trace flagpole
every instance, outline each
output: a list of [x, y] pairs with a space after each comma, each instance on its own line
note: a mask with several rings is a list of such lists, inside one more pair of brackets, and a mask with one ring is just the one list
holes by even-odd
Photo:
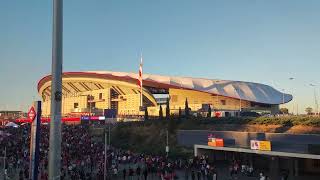
[[140, 80], [140, 107], [143, 107], [143, 76], [142, 78], [143, 74], [142, 68], [143, 66], [143, 60], [142, 55], [141, 53], [140, 66], [139, 72], [140, 70], [139, 74], [140, 78], [139, 76]]

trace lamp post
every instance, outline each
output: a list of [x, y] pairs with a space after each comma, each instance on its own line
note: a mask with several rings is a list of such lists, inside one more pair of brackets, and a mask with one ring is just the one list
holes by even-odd
[[238, 95], [240, 101], [239, 104], [239, 111], [241, 114], [242, 108], [242, 100], [241, 96], [239, 92], [240, 92], [238, 88], [235, 88], [235, 91]]
[[314, 90], [314, 94], [315, 108], [315, 114], [318, 114], [318, 104], [316, 94], [316, 85], [314, 84], [310, 84], [311, 88], [312, 86]]
[[166, 156], [168, 159], [169, 147], [169, 139], [168, 134], [169, 136], [168, 130], [167, 128], [166, 133]]
[[[217, 100], [217, 111], [219, 108], [219, 103], [220, 105], [219, 100], [219, 91], [217, 87], [217, 92], [216, 96]], [[215, 83], [219, 83], [221, 81], [218, 80], [216, 81], [215, 82]]]
[[[294, 115], [295, 103], [293, 98], [292, 101], [293, 106], [291, 107], [293, 107], [292, 111], [292, 115]], [[289, 80], [292, 81], [296, 79], [294, 77], [290, 77]], [[298, 113], [298, 109], [296, 109], [297, 115]], [[292, 91], [291, 95], [292, 93], [292, 97], [294, 93]]]
[[49, 147], [49, 166], [48, 171], [49, 169], [48, 180], [60, 179], [61, 172], [61, 107], [62, 85], [62, 77], [63, 45], [63, 0], [53, 0], [53, 26], [52, 49], [52, 70], [51, 93], [51, 119], [50, 124]]
[[285, 97], [284, 99], [285, 95], [285, 89], [282, 89], [282, 105], [284, 105], [285, 101]]
[[7, 175], [6, 168], [6, 147], [4, 147], [4, 156], [3, 161], [4, 167], [3, 165], [4, 169], [3, 167], [3, 175], [5, 180]]

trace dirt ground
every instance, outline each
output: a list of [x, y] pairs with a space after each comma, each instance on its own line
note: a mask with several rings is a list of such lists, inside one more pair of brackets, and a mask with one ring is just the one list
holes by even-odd
[[223, 125], [213, 126], [209, 128], [209, 130], [218, 131], [234, 131], [253, 132], [260, 132], [277, 133], [281, 133], [300, 134], [320, 134], [320, 127], [302, 126], [303, 125], [291, 126], [271, 125], [239, 125], [231, 124], [229, 125]]

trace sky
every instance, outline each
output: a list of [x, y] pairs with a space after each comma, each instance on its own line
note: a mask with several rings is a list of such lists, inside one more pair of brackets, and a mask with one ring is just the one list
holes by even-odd
[[[314, 89], [319, 102], [320, 98], [320, 60], [320, 1], [316, 0], [230, 0], [226, 1], [222, 0], [163, 0], [159, 1], [141, 0], [64, 0], [63, 71], [78, 71], [101, 70], [132, 72], [138, 71], [140, 53], [143, 52], [145, 73], [176, 76], [201, 77], [216, 79], [236, 80], [256, 82], [270, 85], [279, 90], [283, 89], [287, 93], [293, 94], [294, 100], [286, 105], [290, 111], [299, 109], [299, 113], [304, 113], [304, 109], [308, 106], [315, 107]], [[0, 110], [26, 110], [33, 100], [41, 99], [37, 93], [37, 82], [44, 76], [51, 73], [52, 13], [52, 0], [0, 0]], [[310, 82], [318, 86], [314, 88], [310, 87]]]

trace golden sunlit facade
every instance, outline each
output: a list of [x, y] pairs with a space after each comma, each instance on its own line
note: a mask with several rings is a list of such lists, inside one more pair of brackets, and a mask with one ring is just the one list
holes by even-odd
[[[205, 84], [208, 80], [201, 79], [197, 81], [188, 79], [178, 79], [181, 84], [174, 83], [178, 80], [173, 77], [157, 76], [149, 76], [144, 79], [143, 94], [143, 107], [147, 108], [148, 112], [150, 116], [158, 116], [161, 105], [165, 116], [166, 101], [169, 100], [171, 114], [178, 114], [180, 108], [184, 111], [186, 99], [188, 101], [188, 105], [192, 112], [196, 113], [200, 111], [206, 111], [205, 107], [211, 106], [212, 111], [229, 112], [230, 115], [240, 111], [250, 111], [254, 110], [267, 111], [274, 114], [278, 111], [280, 103], [272, 103], [256, 102], [248, 100], [249, 95], [255, 95], [254, 88], [249, 89], [245, 86], [233, 86], [239, 87], [239, 91], [234, 90], [230, 91], [230, 81], [216, 83], [212, 85]], [[116, 110], [118, 116], [129, 116], [144, 115], [145, 112], [140, 108], [140, 89], [137, 83], [135, 74], [115, 73], [105, 72], [101, 73], [93, 72], [72, 72], [63, 74], [62, 93], [62, 116], [75, 116], [81, 114], [89, 114], [102, 115], [106, 109], [112, 109]], [[51, 92], [51, 77], [47, 76], [39, 81], [38, 87], [38, 91], [42, 98], [43, 104], [42, 112], [43, 116], [50, 116]], [[220, 93], [213, 93], [205, 90], [217, 84], [221, 87], [224, 87]], [[236, 96], [232, 97], [234, 92], [240, 92], [238, 99]], [[270, 90], [263, 86], [264, 93], [268, 95], [266, 92]], [[288, 97], [283, 94], [283, 98], [288, 102]], [[188, 81], [192, 83], [193, 88], [189, 87]]]

